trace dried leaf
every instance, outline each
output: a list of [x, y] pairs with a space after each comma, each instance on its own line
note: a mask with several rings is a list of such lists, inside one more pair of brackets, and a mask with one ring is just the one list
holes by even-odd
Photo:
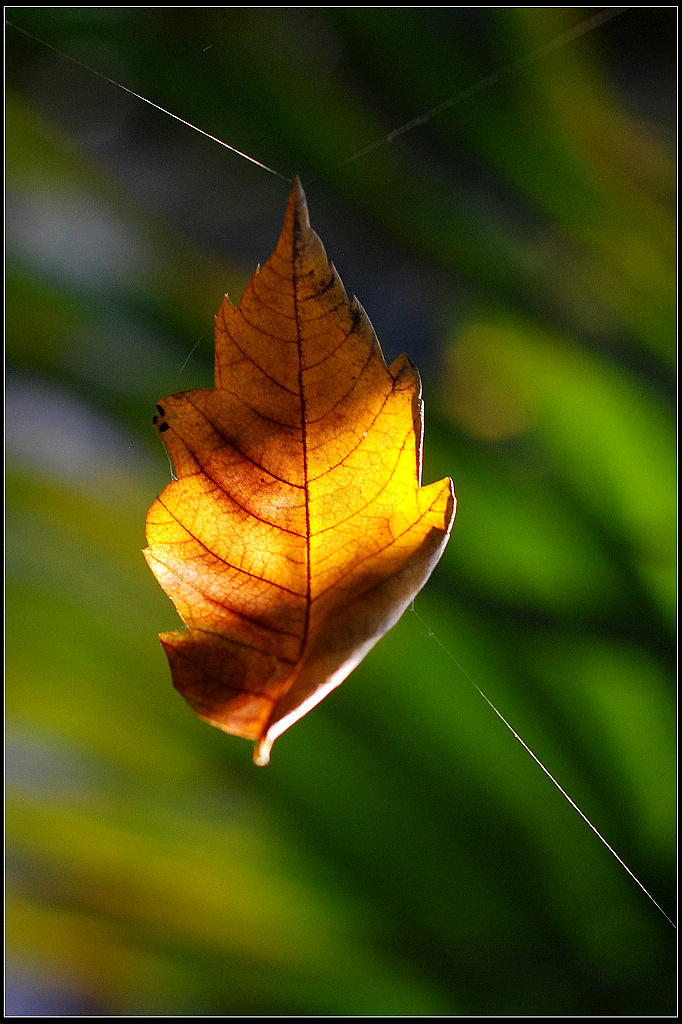
[[273, 741], [344, 680], [375, 643], [393, 626], [433, 571], [447, 542], [455, 511], [454, 491], [449, 478], [421, 488], [422, 388], [418, 373], [404, 355], [387, 368], [370, 322], [356, 298], [349, 299], [309, 222], [305, 194], [295, 179], [278, 245], [266, 265], [254, 273], [236, 309], [225, 296], [215, 328], [215, 389], [185, 392], [163, 400], [154, 421], [178, 475], [154, 502], [148, 514], [146, 560], [188, 629], [160, 634], [176, 687], [200, 716], [224, 731], [256, 741], [255, 762], [267, 764]]

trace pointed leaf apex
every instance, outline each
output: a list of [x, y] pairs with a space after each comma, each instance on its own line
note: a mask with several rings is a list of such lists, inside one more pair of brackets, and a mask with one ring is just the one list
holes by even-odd
[[287, 206], [286, 221], [290, 220], [300, 228], [310, 230], [310, 223], [306, 196], [300, 181], [298, 175], [294, 175]]

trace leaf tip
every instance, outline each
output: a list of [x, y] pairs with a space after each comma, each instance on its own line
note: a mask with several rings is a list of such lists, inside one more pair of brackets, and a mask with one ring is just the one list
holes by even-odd
[[306, 196], [301, 183], [299, 176], [295, 175], [293, 179], [288, 202], [288, 212], [293, 218], [295, 222], [310, 229], [310, 223]]
[[253, 763], [258, 766], [261, 767], [268, 765], [270, 761], [270, 756], [272, 744], [272, 740], [269, 740], [265, 735], [255, 744], [253, 758]]

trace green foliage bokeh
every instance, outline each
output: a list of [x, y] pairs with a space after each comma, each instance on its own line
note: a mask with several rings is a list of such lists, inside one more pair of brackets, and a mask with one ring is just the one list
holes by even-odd
[[[450, 547], [414, 608], [339, 689], [277, 743], [268, 769], [253, 767], [249, 745], [200, 723], [175, 693], [156, 634], [178, 621], [142, 560], [145, 512], [171, 472], [150, 424], [155, 402], [173, 392], [211, 385], [212, 319], [226, 290], [236, 302], [252, 268], [273, 250], [288, 186], [11, 28], [6, 28], [7, 350], [7, 1012], [14, 1013], [149, 1015], [654, 1015], [674, 1012], [675, 931], [572, 810], [470, 684], [471, 675], [670, 914], [674, 903], [675, 376], [674, 8], [630, 9], [524, 63], [594, 11], [575, 8], [9, 8], [7, 19], [286, 175], [301, 174], [316, 228], [347, 287], [367, 308], [388, 360], [405, 350], [422, 372], [426, 410], [424, 481], [452, 475], [460, 504]], [[458, 95], [449, 109], [368, 152], [367, 144]]]

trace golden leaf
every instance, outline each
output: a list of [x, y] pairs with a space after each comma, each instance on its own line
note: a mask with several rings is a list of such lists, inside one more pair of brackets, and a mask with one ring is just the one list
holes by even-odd
[[455, 511], [454, 491], [449, 478], [421, 488], [422, 403], [419, 374], [403, 354], [388, 369], [367, 315], [354, 297], [350, 299], [310, 224], [304, 191], [295, 179], [278, 245], [268, 262], [253, 275], [236, 309], [226, 295], [215, 325], [215, 389], [184, 392], [161, 401], [154, 421], [177, 475], [148, 511], [146, 559], [159, 582], [174, 603], [188, 630], [160, 634], [176, 687], [201, 717], [224, 731], [256, 741], [254, 761], [267, 764], [274, 740], [344, 680], [377, 641], [393, 626], [433, 571], [447, 542]]

